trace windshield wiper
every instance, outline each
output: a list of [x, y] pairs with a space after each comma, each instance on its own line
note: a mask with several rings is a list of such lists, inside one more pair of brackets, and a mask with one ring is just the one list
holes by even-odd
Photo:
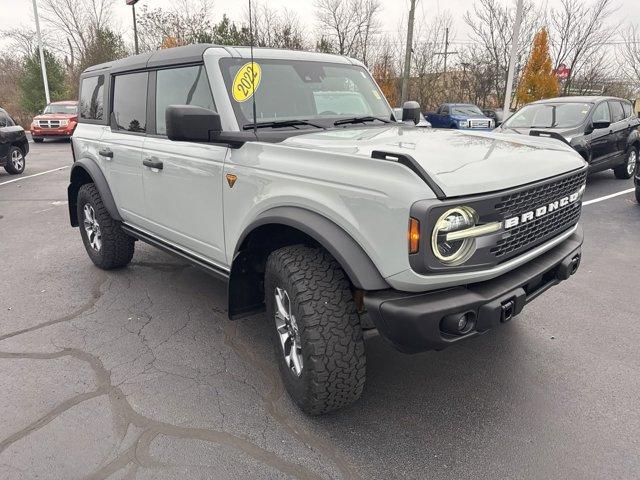
[[[322, 129], [327, 129], [324, 126], [304, 120], [300, 119], [293, 120], [272, 121], [262, 122], [257, 122], [255, 125], [256, 128], [273, 128], [296, 127], [302, 125], [306, 125], [311, 126]], [[243, 126], [243, 130], [252, 130], [254, 127], [254, 123], [248, 123]]]
[[371, 116], [362, 116], [358, 117], [349, 118], [338, 120], [334, 122], [334, 126], [349, 124], [362, 123], [376, 121], [376, 120], [385, 123], [391, 123], [391, 121], [383, 118]]

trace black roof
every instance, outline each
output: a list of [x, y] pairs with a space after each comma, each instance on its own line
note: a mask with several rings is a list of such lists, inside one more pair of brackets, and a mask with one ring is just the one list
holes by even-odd
[[152, 67], [160, 67], [168, 65], [173, 65], [194, 63], [202, 61], [204, 52], [208, 49], [218, 45], [208, 44], [196, 44], [186, 46], [160, 50], [128, 57], [118, 60], [89, 67], [82, 73], [84, 75], [101, 71], [108, 70], [112, 73], [139, 70]]
[[534, 104], [549, 103], [595, 103], [599, 101], [606, 100], [626, 100], [617, 97], [607, 96], [567, 96], [563, 97], [559, 97], [540, 100], [532, 103]]

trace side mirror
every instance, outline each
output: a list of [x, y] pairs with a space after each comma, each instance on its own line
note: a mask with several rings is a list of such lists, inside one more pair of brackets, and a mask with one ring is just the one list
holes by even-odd
[[181, 105], [172, 105], [166, 108], [165, 116], [167, 137], [171, 140], [176, 141], [183, 141], [206, 142], [210, 141], [217, 137], [222, 131], [220, 115], [216, 112], [199, 106]]
[[419, 103], [415, 101], [408, 101], [403, 104], [402, 111], [402, 121], [407, 122], [411, 121], [417, 125], [420, 121], [421, 108]]

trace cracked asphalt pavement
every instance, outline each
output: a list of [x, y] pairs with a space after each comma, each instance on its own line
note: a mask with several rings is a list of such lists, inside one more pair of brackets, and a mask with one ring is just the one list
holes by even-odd
[[[630, 193], [584, 207], [582, 222], [586, 237], [582, 265], [575, 277], [548, 292], [504, 327], [445, 351], [408, 356], [397, 352], [378, 336], [367, 340], [368, 380], [362, 399], [348, 409], [320, 418], [305, 418], [288, 398], [279, 379], [269, 335], [270, 324], [261, 314], [236, 323], [225, 320], [225, 286], [202, 272], [158, 250], [138, 242], [133, 263], [121, 271], [103, 272], [94, 267], [84, 251], [78, 230], [69, 227], [66, 200], [68, 168], [27, 179], [33, 174], [71, 165], [69, 143], [46, 143], [32, 146], [23, 179], [0, 172], [0, 479], [204, 479], [247, 478], [356, 479], [399, 478], [478, 479], [631, 479], [640, 477], [640, 354], [640, 295], [640, 209]], [[616, 181], [610, 171], [590, 177], [587, 200], [631, 188], [631, 181]]]

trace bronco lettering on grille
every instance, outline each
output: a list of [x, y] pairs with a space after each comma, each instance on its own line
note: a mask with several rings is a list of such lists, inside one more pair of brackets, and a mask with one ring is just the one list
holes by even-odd
[[543, 216], [554, 211], [571, 204], [579, 200], [584, 192], [586, 186], [582, 186], [579, 190], [569, 195], [545, 205], [538, 207], [533, 210], [525, 212], [517, 216], [507, 218], [504, 222], [504, 228], [509, 229]]

